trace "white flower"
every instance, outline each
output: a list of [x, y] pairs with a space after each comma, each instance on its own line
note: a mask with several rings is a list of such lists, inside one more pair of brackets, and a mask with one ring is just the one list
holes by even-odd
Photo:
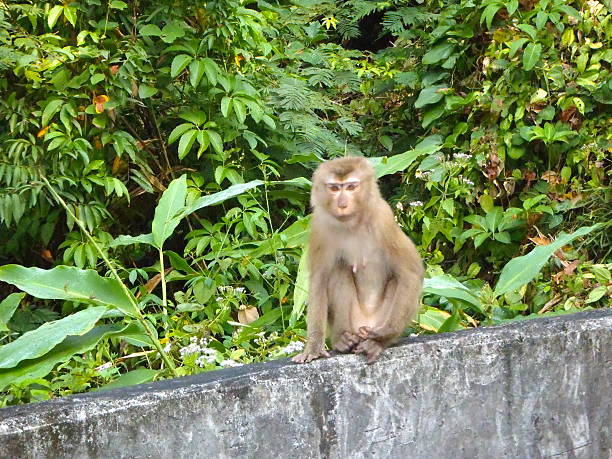
[[222, 367], [235, 367], [242, 366], [243, 364], [239, 362], [229, 359], [227, 359], [222, 361], [218, 364]]
[[290, 354], [296, 352], [302, 351], [304, 348], [304, 343], [301, 341], [293, 341], [279, 351], [279, 353], [284, 354]]
[[424, 205], [422, 201], [418, 201], [417, 199], [417, 201], [413, 201], [409, 203], [410, 207], [422, 207]]
[[100, 372], [101, 372], [110, 368], [114, 365], [113, 364], [112, 362], [109, 362], [105, 363], [96, 368], [97, 371]]
[[216, 356], [212, 355], [201, 355], [201, 356], [197, 358], [195, 363], [199, 366], [203, 367], [207, 364], [211, 364], [215, 362], [216, 358]]
[[171, 348], [171, 344], [169, 341], [166, 345], [165, 347], [164, 345], [163, 351], [166, 353], [170, 352]]
[[471, 155], [464, 153], [458, 153], [454, 154], [454, 159], [456, 160], [467, 159], [471, 158]]
[[401, 211], [403, 211], [404, 208], [402, 203], [401, 202], [397, 202], [396, 204], [396, 208]]
[[245, 290], [247, 290], [243, 287], [238, 287], [234, 289], [237, 293], [241, 294], [245, 293]]

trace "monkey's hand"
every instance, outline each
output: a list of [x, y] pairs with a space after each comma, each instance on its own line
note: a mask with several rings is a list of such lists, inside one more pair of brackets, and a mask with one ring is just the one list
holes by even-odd
[[311, 346], [307, 343], [305, 350], [301, 353], [292, 358], [292, 361], [300, 364], [304, 363], [308, 363], [318, 358], [322, 357], [326, 358], [330, 356], [329, 352], [324, 349], [322, 345], [315, 346]]

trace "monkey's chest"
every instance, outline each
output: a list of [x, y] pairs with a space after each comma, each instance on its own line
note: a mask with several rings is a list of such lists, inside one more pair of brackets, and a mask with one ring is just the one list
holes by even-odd
[[355, 294], [359, 304], [359, 308], [363, 314], [368, 315], [375, 313], [379, 308], [384, 296], [385, 287], [388, 281], [387, 277], [388, 270], [385, 261], [380, 253], [366, 246], [361, 247], [351, 246], [353, 250], [345, 252], [345, 258], [348, 264], [345, 268], [349, 270], [354, 282]]

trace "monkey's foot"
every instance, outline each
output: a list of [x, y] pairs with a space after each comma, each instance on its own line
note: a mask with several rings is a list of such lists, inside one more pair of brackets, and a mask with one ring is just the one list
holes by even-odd
[[316, 359], [322, 357], [326, 358], [331, 356], [328, 351], [322, 349], [317, 351], [312, 351], [306, 350], [302, 353], [297, 355], [292, 358], [292, 361], [300, 364], [304, 363], [308, 363]]
[[376, 361], [380, 355], [384, 348], [382, 344], [377, 341], [371, 339], [367, 339], [363, 341], [355, 348], [354, 353], [359, 354], [365, 354], [368, 365]]
[[343, 353], [350, 352], [363, 340], [359, 336], [351, 332], [345, 331], [340, 335], [338, 339], [334, 344], [333, 348], [338, 351]]
[[371, 327], [367, 326], [361, 326], [358, 331], [358, 336], [363, 340], [371, 339], [376, 338], [376, 334]]

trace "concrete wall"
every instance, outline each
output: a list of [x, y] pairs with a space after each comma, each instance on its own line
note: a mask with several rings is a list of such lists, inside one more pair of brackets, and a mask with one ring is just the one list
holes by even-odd
[[367, 366], [361, 356], [338, 356], [300, 367], [285, 360], [253, 365], [111, 391], [75, 396], [43, 403], [0, 409], [0, 458], [86, 457], [91, 458], [270, 458], [274, 457], [389, 458], [611, 458], [612, 450], [610, 435], [612, 390], [611, 386], [612, 310], [599, 310], [563, 317], [520, 322], [514, 324], [405, 340], [385, 353], [377, 363]]

